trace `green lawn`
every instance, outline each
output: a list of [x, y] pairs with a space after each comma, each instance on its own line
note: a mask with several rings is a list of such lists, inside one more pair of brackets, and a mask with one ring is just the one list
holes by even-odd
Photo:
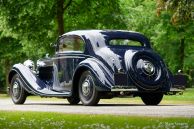
[[0, 99], [8, 98], [9, 96], [6, 94], [1, 94], [0, 92]]
[[162, 103], [166, 103], [171, 104], [169, 103], [175, 104], [173, 103], [178, 104], [194, 104], [194, 88], [187, 88], [183, 93], [183, 95], [176, 95], [168, 96], [164, 96], [164, 101], [163, 99]]
[[122, 129], [126, 128], [135, 129], [139, 128], [150, 129], [156, 129], [154, 128], [161, 129], [167, 128], [170, 129], [178, 129], [176, 128], [185, 129], [189, 129], [194, 128], [194, 118], [170, 118], [148, 117], [127, 116], [105, 115], [98, 115], [66, 114], [57, 113], [29, 112], [16, 112], [0, 111], [0, 128], [3, 129], [69, 129], [67, 128], [72, 129], [77, 128], [82, 129]]

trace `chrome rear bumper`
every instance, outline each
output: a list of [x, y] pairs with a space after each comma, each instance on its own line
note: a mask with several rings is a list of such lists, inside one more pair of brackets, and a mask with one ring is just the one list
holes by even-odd
[[[118, 87], [113, 87], [111, 88], [111, 92], [142, 92], [140, 91], [136, 88], [132, 87], [134, 88], [125, 87], [121, 86], [116, 86]], [[178, 93], [178, 94], [182, 94], [184, 91], [184, 89], [178, 88], [173, 88], [175, 87], [169, 89], [171, 90], [168, 91], [161, 91], [162, 92], [163, 92], [167, 95], [174, 95]], [[154, 92], [152, 91], [145, 91], [148, 92]], [[159, 91], [157, 91], [157, 92], [161, 92]]]

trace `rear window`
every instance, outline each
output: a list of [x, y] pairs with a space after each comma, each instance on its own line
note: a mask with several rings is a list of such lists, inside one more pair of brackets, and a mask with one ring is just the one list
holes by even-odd
[[113, 39], [109, 41], [108, 44], [112, 46], [142, 46], [141, 42], [136, 41], [127, 39]]

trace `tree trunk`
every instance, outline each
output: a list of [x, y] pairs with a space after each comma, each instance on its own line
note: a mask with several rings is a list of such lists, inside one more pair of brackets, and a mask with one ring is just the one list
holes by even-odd
[[59, 36], [60, 35], [64, 34], [64, 19], [63, 14], [64, 16], [64, 11], [71, 5], [72, 1], [73, 0], [69, 0], [65, 3], [64, 1], [66, 0], [57, 0], [57, 18], [58, 32]]
[[185, 40], [183, 37], [180, 41], [180, 67], [183, 71], [184, 69], [184, 61], [185, 51], [184, 53], [185, 46], [185, 42], [184, 44]]
[[5, 88], [7, 89], [5, 89], [8, 95], [9, 95], [7, 88], [9, 87], [9, 82], [8, 77], [11, 66], [11, 64], [9, 60], [6, 60], [4, 64], [4, 69], [5, 67], [4, 71], [5, 69], [5, 77], [6, 83], [6, 87]]
[[57, 17], [58, 31], [59, 36], [60, 35], [64, 34], [64, 21], [63, 17], [64, 9], [64, 0], [57, 0]]

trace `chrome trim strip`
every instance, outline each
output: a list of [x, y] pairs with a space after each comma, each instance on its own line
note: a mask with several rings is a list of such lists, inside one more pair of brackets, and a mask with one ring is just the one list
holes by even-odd
[[126, 89], [121, 88], [123, 89], [115, 88], [110, 90], [113, 91], [126, 91], [137, 92], [139, 90], [134, 88]]
[[53, 60], [58, 59], [63, 59], [74, 58], [79, 59], [77, 58], [81, 59], [79, 58], [84, 58], [86, 57], [74, 56], [64, 56], [60, 57], [56, 57], [52, 58]]
[[174, 88], [170, 88], [170, 92], [183, 92], [184, 90], [185, 89]]

